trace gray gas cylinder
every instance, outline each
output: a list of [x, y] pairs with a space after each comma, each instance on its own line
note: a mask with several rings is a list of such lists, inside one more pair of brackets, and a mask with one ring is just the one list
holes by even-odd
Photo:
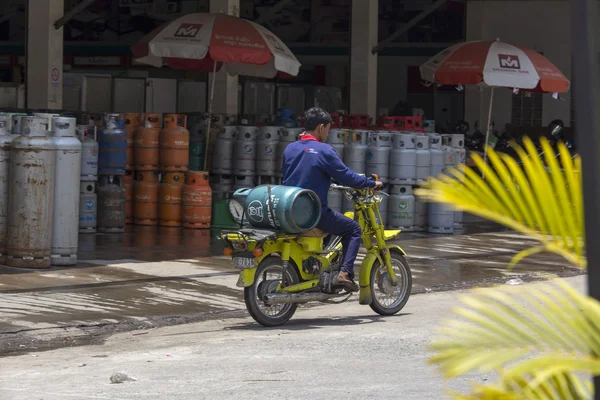
[[406, 185], [394, 185], [391, 190], [388, 211], [388, 225], [392, 228], [399, 228], [405, 231], [414, 231], [415, 213], [415, 198], [413, 194], [412, 186]]
[[275, 126], [264, 126], [259, 128], [259, 132], [256, 145], [256, 174], [260, 176], [275, 176], [280, 169], [277, 163], [277, 145], [279, 141], [281, 127]]
[[463, 223], [463, 214], [464, 214], [462, 210], [456, 210], [453, 212], [454, 220], [454, 226], [455, 230], [458, 229], [462, 229]]
[[113, 176], [101, 175], [99, 181], [97, 192], [97, 203], [98, 207], [97, 218], [97, 228], [98, 232], [109, 233], [123, 233], [126, 222], [126, 194], [125, 190], [121, 185], [120, 176]]
[[338, 190], [330, 190], [327, 197], [328, 207], [333, 210], [341, 213], [342, 212], [342, 208], [343, 200], [344, 196], [342, 192]]
[[98, 169], [98, 144], [96, 140], [96, 126], [92, 125], [77, 125], [77, 134], [82, 144], [82, 151], [80, 173], [80, 180], [93, 181], [97, 181]]
[[258, 133], [258, 128], [251, 126], [238, 126], [238, 130], [234, 141], [233, 152], [233, 171], [234, 175], [252, 176], [256, 175], [256, 144]]
[[79, 215], [79, 233], [96, 233], [97, 227], [97, 198], [95, 186], [96, 186], [96, 181], [80, 181]]
[[56, 150], [53, 141], [47, 134], [47, 121], [42, 118], [27, 115], [20, 120], [22, 124], [21, 135], [13, 140], [11, 150], [8, 208], [7, 254], [6, 265], [17, 267], [48, 268], [51, 264], [50, 260], [52, 239], [52, 221], [54, 201], [55, 157]]
[[426, 135], [415, 135], [416, 161], [416, 177], [418, 182], [424, 181], [428, 179], [431, 174], [431, 154], [429, 148], [429, 137]]
[[51, 127], [53, 118], [56, 117], [60, 116], [60, 114], [56, 113], [38, 113], [34, 112], [33, 115], [38, 117], [43, 118], [47, 121], [48, 127]]
[[451, 147], [456, 148], [464, 148], [464, 134], [452, 134], [451, 136], [450, 143]]
[[369, 139], [369, 143], [367, 153], [367, 160], [366, 175], [376, 174], [379, 178], [379, 180], [385, 183], [389, 182], [390, 172], [390, 156], [392, 143], [391, 141], [392, 135], [390, 132], [382, 131], [375, 131], [370, 134]]
[[428, 209], [429, 207], [429, 203], [423, 200], [416, 196], [415, 197], [415, 209], [414, 226], [413, 231], [418, 231], [420, 232], [428, 230], [428, 225], [429, 213]]
[[428, 231], [432, 233], [444, 233], [448, 234], [454, 232], [454, 213], [452, 209], [445, 205], [441, 203], [429, 203], [429, 218], [428, 225], [429, 223]]
[[393, 135], [392, 139], [393, 145], [390, 155], [390, 182], [395, 185], [398, 184], [412, 184], [416, 183], [416, 169], [417, 159], [415, 145], [415, 135], [409, 133], [401, 132]]
[[77, 260], [79, 217], [80, 174], [82, 153], [82, 144], [76, 136], [76, 118], [54, 116], [51, 120], [51, 134], [56, 150], [53, 221], [51, 265], [76, 265]]
[[356, 130], [348, 132], [348, 143], [344, 148], [344, 152], [343, 161], [350, 169], [359, 174], [365, 174], [366, 172], [367, 144], [369, 131], [365, 130]]
[[242, 175], [235, 176], [235, 178], [233, 187], [233, 191], [244, 188], [253, 188], [255, 187], [254, 178], [253, 176], [243, 175]]
[[465, 164], [466, 162], [466, 149], [464, 148], [453, 148], [455, 165], [460, 164]]
[[344, 195], [342, 195], [342, 211], [340, 212], [344, 213], [350, 211], [354, 211], [354, 206], [353, 202]]
[[339, 158], [344, 162], [344, 150], [346, 141], [347, 133], [346, 129], [330, 129], [326, 142], [328, 144], [335, 150]]
[[441, 147], [442, 147], [441, 136], [437, 134], [428, 134], [429, 140], [431, 167], [431, 171], [430, 172], [431, 176], [436, 178], [444, 171], [445, 165], [445, 154]]
[[232, 174], [233, 170], [233, 149], [234, 141], [237, 131], [237, 126], [221, 126], [214, 143], [212, 162], [212, 173], [228, 175]]
[[280, 130], [280, 139], [277, 145], [277, 154], [276, 158], [277, 166], [277, 176], [282, 177], [281, 168], [283, 158], [283, 154], [288, 145], [298, 140], [299, 135], [303, 132], [303, 128], [289, 128], [285, 127]]
[[[388, 219], [389, 197], [386, 191], [380, 191], [375, 197], [381, 200], [378, 204], [379, 209], [383, 225], [386, 227], [389, 225]], [[376, 219], [378, 223], [380, 222], [376, 214]]]
[[5, 114], [0, 114], [0, 265], [5, 264], [6, 248], [6, 240], [8, 216], [9, 175], [10, 167], [10, 159], [11, 143], [13, 138], [10, 134], [10, 116]]
[[445, 167], [446, 168], [456, 165], [456, 155], [454, 149], [451, 145], [452, 135], [450, 134], [442, 134], [442, 150], [444, 151]]
[[[19, 114], [12, 114], [11, 119], [11, 135], [16, 136], [17, 136], [21, 135], [22, 129], [22, 118], [27, 115]], [[48, 130], [47, 120], [43, 120], [41, 117], [40, 119], [42, 122], [42, 126], [44, 126], [46, 131]]]

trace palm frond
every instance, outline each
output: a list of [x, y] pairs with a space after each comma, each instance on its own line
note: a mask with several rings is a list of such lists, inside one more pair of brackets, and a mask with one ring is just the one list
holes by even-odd
[[[438, 365], [446, 377], [454, 377], [475, 371], [487, 372], [500, 371], [502, 378], [500, 387], [479, 387], [465, 399], [505, 398], [499, 394], [515, 395], [514, 399], [578, 399], [589, 398], [591, 386], [576, 374], [600, 374], [600, 302], [582, 294], [560, 279], [530, 287], [510, 287], [478, 289], [460, 298], [462, 305], [452, 311], [462, 319], [446, 320], [439, 332], [443, 335], [432, 343], [433, 354], [429, 361]], [[496, 390], [499, 397], [492, 397]]]
[[540, 141], [545, 154], [542, 159], [529, 138], [524, 138], [524, 147], [512, 144], [518, 154], [521, 164], [511, 157], [488, 148], [489, 165], [484, 163], [481, 157], [477, 155], [472, 156], [474, 163], [486, 178], [484, 179], [468, 166], [460, 165], [449, 170], [448, 174], [433, 178], [416, 191], [417, 195], [430, 201], [440, 202], [496, 222], [538, 240], [540, 244], [539, 248], [525, 250], [514, 257], [512, 265], [525, 257], [539, 251], [550, 251], [561, 255], [575, 265], [585, 268], [583, 203], [581, 187], [581, 162], [579, 156], [572, 157], [563, 142], [558, 144], [557, 155], [544, 137]]

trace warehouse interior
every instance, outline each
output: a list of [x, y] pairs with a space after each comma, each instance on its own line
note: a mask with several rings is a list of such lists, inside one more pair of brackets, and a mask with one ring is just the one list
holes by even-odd
[[[30, 0], [4, 0], [0, 6], [0, 113], [33, 112], [74, 116], [100, 116], [104, 113], [159, 115], [175, 114], [186, 115], [187, 127], [192, 135], [191, 123], [207, 114], [212, 73], [158, 68], [135, 62], [130, 47], [163, 23], [190, 13], [225, 13], [262, 24], [283, 41], [301, 64], [299, 75], [268, 79], [228, 75], [224, 69], [216, 73], [212, 113], [223, 116], [219, 123], [234, 115], [235, 126], [275, 126], [284, 109], [292, 113], [286, 117], [296, 122], [308, 107], [319, 106], [334, 114], [368, 115], [372, 126], [383, 116], [420, 117], [426, 132], [467, 134], [492, 124], [499, 135], [544, 135], [554, 120], [564, 121], [566, 137], [573, 137], [574, 103], [570, 94], [516, 93], [510, 90], [496, 91], [491, 117], [488, 121], [489, 88], [427, 85], [420, 76], [419, 67], [434, 55], [459, 42], [497, 39], [528, 47], [544, 55], [572, 81], [569, 22], [547, 23], [568, 14], [568, 1], [395, 0], [51, 0], [40, 2]], [[80, 252], [93, 247], [104, 251], [118, 244], [132, 249], [149, 236], [148, 249], [167, 242], [182, 252], [190, 243], [184, 240], [205, 241], [212, 233], [181, 234], [179, 228], [136, 225], [126, 227], [124, 237], [87, 236], [81, 241]], [[460, 161], [467, 158], [463, 147], [448, 139], [447, 145]], [[211, 186], [224, 184], [222, 174], [211, 182]], [[296, 134], [302, 129], [294, 125]]]

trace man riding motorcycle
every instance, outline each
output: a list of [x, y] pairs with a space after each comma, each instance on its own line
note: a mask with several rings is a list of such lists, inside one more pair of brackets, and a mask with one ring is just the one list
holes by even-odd
[[348, 290], [356, 292], [360, 289], [354, 281], [354, 263], [360, 247], [361, 239], [361, 229], [357, 222], [329, 208], [327, 202], [327, 197], [332, 178], [345, 186], [359, 189], [367, 187], [374, 188], [382, 187], [383, 183], [359, 175], [347, 167], [338, 156], [335, 150], [325, 142], [328, 136], [332, 120], [330, 114], [318, 107], [312, 107], [305, 112], [304, 126], [305, 130], [300, 136], [298, 141], [287, 146], [282, 159], [283, 186], [293, 186], [314, 191], [320, 199], [322, 206], [322, 215], [317, 227], [330, 235], [340, 236], [342, 240], [343, 252], [340, 272], [333, 282], [334, 285], [342, 286]]

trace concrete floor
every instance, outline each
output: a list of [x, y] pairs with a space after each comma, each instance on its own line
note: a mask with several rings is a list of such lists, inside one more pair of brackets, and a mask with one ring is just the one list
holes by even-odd
[[[15, 400], [109, 399], [113, 400], [160, 399], [194, 400], [199, 399], [389, 399], [416, 400], [449, 398], [447, 388], [467, 393], [474, 384], [494, 384], [496, 379], [492, 373], [475, 373], [450, 381], [444, 381], [434, 367], [427, 364], [429, 344], [441, 319], [451, 317], [450, 309], [458, 304], [459, 291], [414, 295], [400, 314], [392, 317], [378, 317], [369, 308], [354, 302], [300, 309], [289, 323], [279, 328], [270, 329], [259, 327], [248, 317], [224, 319], [119, 334], [111, 337], [102, 345], [63, 349], [3, 358], [0, 379], [0, 398]], [[118, 371], [136, 377], [136, 381], [111, 385], [109, 378]], [[585, 276], [566, 279], [579, 290], [584, 292]], [[511, 290], [530, 290], [534, 282]]]
[[[80, 265], [75, 267], [34, 270], [0, 267], [0, 354], [52, 348], [102, 340], [114, 332], [195, 321], [229, 313], [241, 316], [245, 308], [240, 288], [235, 287], [237, 276], [229, 258], [213, 254], [221, 254], [222, 242], [211, 239], [215, 232], [151, 227], [129, 227], [125, 235], [80, 235]], [[579, 270], [569, 268], [563, 259], [546, 254], [524, 260], [515, 271], [507, 271], [505, 267], [515, 253], [534, 244], [531, 240], [488, 223], [476, 222], [454, 235], [435, 235], [424, 233], [402, 233], [398, 242], [407, 252], [414, 279], [413, 293], [454, 289], [505, 281], [516, 275], [529, 280], [547, 271], [566, 276], [580, 274]], [[357, 263], [365, 256], [360, 253]]]

